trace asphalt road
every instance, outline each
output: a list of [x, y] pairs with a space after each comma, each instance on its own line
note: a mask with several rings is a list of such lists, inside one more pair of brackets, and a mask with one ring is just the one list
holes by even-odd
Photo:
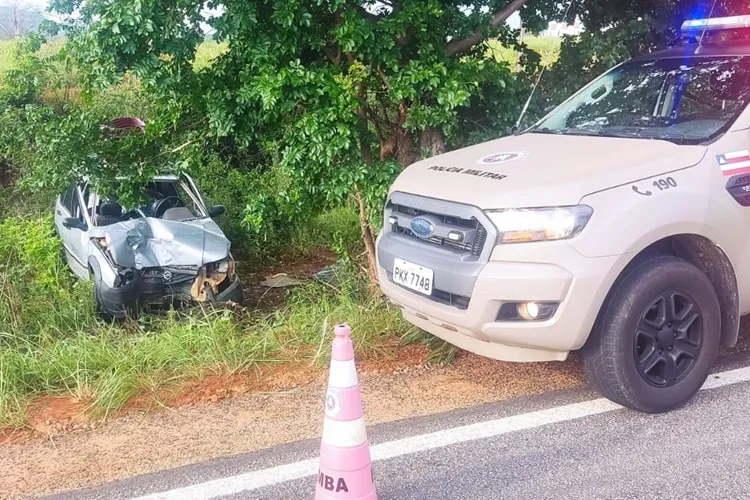
[[[705, 387], [689, 405], [665, 415], [645, 415], [617, 407], [585, 389], [564, 391], [369, 428], [379, 500], [448, 499], [727, 499], [750, 498], [750, 370], [748, 355], [724, 359]], [[313, 494], [318, 441], [313, 440], [112, 483], [101, 487], [53, 496], [55, 500], [114, 499], [202, 499], [211, 498], [281, 500], [300, 499]]]

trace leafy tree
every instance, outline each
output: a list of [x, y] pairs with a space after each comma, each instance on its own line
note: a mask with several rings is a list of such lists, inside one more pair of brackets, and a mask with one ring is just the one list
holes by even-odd
[[[240, 151], [257, 150], [278, 168], [284, 181], [272, 198], [293, 219], [353, 196], [360, 209], [361, 230], [373, 279], [375, 259], [374, 240], [377, 222], [387, 188], [399, 170], [421, 157], [489, 135], [499, 136], [510, 131], [529, 87], [506, 64], [487, 58], [484, 42], [489, 36], [513, 45], [517, 35], [504, 23], [519, 8], [527, 30], [541, 29], [548, 17], [560, 15], [563, 6], [552, 0], [259, 0], [255, 1], [141, 0], [55, 0], [52, 7], [60, 14], [81, 14], [69, 19], [70, 53], [75, 57], [88, 92], [107, 87], [127, 70], [138, 76], [153, 95], [160, 108], [146, 131], [163, 139], [178, 130], [204, 146]], [[203, 25], [212, 27], [216, 41], [228, 41], [228, 49], [209, 66], [197, 71], [192, 68], [196, 47], [203, 39]], [[202, 148], [179, 150], [181, 165], [197, 164]], [[258, 214], [249, 206], [248, 221]], [[528, 69], [533, 69], [535, 60], [527, 60]]]

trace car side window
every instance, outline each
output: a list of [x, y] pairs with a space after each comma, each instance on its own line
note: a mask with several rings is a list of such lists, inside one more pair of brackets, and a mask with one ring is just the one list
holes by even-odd
[[76, 186], [77, 185], [73, 184], [61, 195], [60, 199], [61, 205], [67, 210], [70, 215], [75, 215], [73, 211], [73, 202], [75, 195]]
[[79, 199], [76, 185], [75, 187], [74, 185], [71, 197], [70, 206], [69, 208], [71, 217], [75, 217], [82, 221], [84, 221], [80, 207]]
[[94, 217], [94, 210], [93, 203], [94, 197], [92, 196], [91, 189], [89, 184], [85, 184], [82, 188], [81, 191], [83, 202], [83, 206], [77, 215], [77, 216], [82, 222], [86, 222], [83, 214], [84, 210], [88, 212], [89, 218], [92, 221]]

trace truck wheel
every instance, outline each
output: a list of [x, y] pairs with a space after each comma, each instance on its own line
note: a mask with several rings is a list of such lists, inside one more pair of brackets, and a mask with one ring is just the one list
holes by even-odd
[[674, 257], [655, 257], [635, 266], [621, 281], [605, 303], [592, 335], [584, 349], [584, 365], [588, 376], [603, 395], [615, 402], [630, 408], [649, 413], [665, 412], [683, 404], [697, 392], [707, 378], [718, 351], [720, 340], [720, 308], [716, 292], [705, 274], [688, 262]]

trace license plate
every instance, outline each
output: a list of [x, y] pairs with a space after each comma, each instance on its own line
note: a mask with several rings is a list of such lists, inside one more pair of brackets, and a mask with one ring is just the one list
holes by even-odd
[[432, 295], [434, 271], [433, 270], [397, 258], [394, 259], [393, 278], [394, 282], [410, 289], [426, 295]]

